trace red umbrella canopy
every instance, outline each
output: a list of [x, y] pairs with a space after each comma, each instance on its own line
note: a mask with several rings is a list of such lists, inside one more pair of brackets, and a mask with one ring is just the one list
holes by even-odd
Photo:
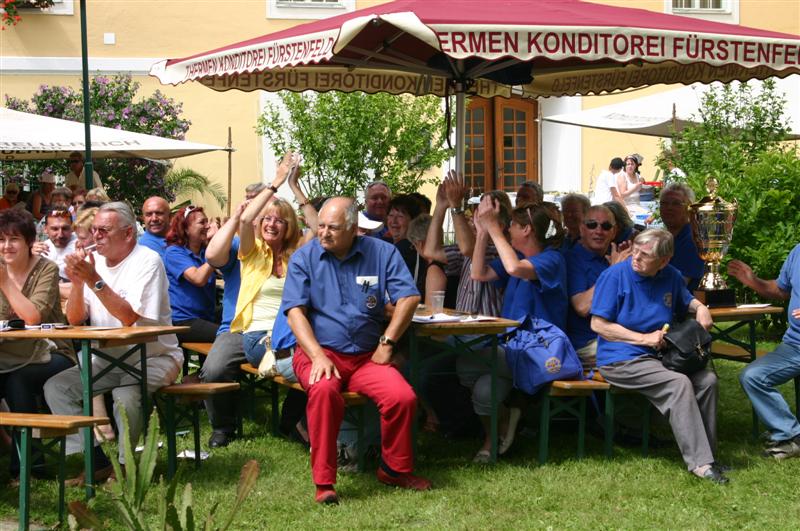
[[169, 85], [195, 80], [217, 90], [331, 90], [445, 95], [452, 91], [451, 82], [463, 81], [468, 91], [482, 96], [509, 95], [513, 86], [528, 96], [552, 96], [588, 94], [662, 83], [722, 82], [800, 73], [800, 40], [798, 36], [691, 18], [573, 0], [399, 0], [302, 25], [185, 58], [165, 60], [153, 66], [150, 73]]

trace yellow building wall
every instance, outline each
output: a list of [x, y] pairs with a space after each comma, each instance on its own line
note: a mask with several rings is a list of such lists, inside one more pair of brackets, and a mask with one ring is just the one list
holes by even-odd
[[[632, 153], [638, 153], [644, 156], [645, 161], [640, 171], [643, 177], [649, 180], [655, 176], [656, 170], [655, 160], [659, 154], [659, 139], [654, 137], [582, 128], [582, 192], [588, 192], [593, 189], [598, 174], [607, 168], [611, 159], [616, 156], [623, 157]], [[739, 21], [740, 25], [800, 35], [800, 0], [739, 0]], [[582, 108], [587, 109], [618, 103], [675, 88], [680, 85], [659, 85], [643, 89], [628, 91], [623, 94], [588, 96], [582, 98]], [[664, 0], [592, 0], [596, 3], [625, 7], [635, 7], [664, 13]]]

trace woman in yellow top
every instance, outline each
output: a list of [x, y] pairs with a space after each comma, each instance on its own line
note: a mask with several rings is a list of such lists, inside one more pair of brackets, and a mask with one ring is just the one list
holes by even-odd
[[241, 216], [239, 228], [239, 258], [241, 262], [241, 284], [231, 331], [242, 333], [245, 356], [253, 366], [267, 366], [265, 376], [273, 376], [279, 373], [289, 379], [294, 379], [290, 358], [286, 357], [278, 363], [271, 357], [261, 364], [265, 353], [271, 354], [271, 336], [280, 306], [288, 261], [294, 250], [314, 237], [315, 230], [309, 231], [306, 236], [302, 235], [295, 212], [290, 204], [274, 195], [290, 174], [297, 171], [298, 161], [295, 155], [288, 153], [280, 163], [273, 184], [260, 192], [249, 204]]

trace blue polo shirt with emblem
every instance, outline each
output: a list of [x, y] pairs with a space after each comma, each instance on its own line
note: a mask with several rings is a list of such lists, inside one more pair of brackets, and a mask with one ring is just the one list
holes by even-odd
[[[624, 261], [608, 268], [600, 276], [597, 281], [590, 313], [598, 316], [638, 333], [649, 333], [662, 328], [665, 323], [672, 323], [674, 316], [684, 316], [693, 297], [686, 287], [681, 272], [669, 265], [651, 277], [641, 276], [633, 270], [630, 257]], [[653, 348], [622, 342], [607, 341], [602, 336], [598, 338], [597, 363], [599, 367], [654, 353]]]
[[319, 345], [342, 354], [359, 354], [373, 351], [385, 329], [384, 294], [388, 294], [388, 299], [394, 304], [400, 298], [420, 295], [409, 272], [395, 246], [378, 238], [366, 237], [356, 237], [352, 246], [344, 258], [340, 260], [323, 248], [316, 238], [295, 252], [289, 262], [283, 293], [282, 307], [285, 313], [292, 308], [302, 306], [307, 307], [307, 316]]
[[793, 346], [793, 347], [800, 350], [800, 321], [792, 316], [792, 311], [800, 306], [800, 245], [796, 245], [782, 266], [777, 282], [777, 286], [782, 290], [790, 294], [790, 300], [788, 308], [788, 318], [789, 326], [783, 338], [783, 342]]
[[166, 248], [163, 260], [169, 282], [169, 295], [173, 322], [189, 320], [198, 318], [214, 322], [216, 302], [215, 283], [216, 278], [213, 272], [203, 287], [196, 286], [187, 280], [182, 273], [192, 267], [201, 267], [205, 262], [205, 250], [203, 249], [199, 255], [192, 252], [189, 248], [176, 245], [171, 245]]
[[692, 236], [691, 224], [687, 223], [674, 238], [674, 254], [669, 264], [681, 271], [683, 277], [689, 278], [688, 289], [693, 292], [698, 286], [704, 272], [704, 262], [699, 256], [695, 243]]
[[164, 260], [166, 245], [165, 238], [160, 236], [154, 235], [146, 231], [138, 238], [138, 244], [149, 248], [158, 253], [162, 260]]
[[[585, 248], [579, 241], [577, 244], [564, 254], [567, 265], [567, 272], [568, 294], [570, 298], [591, 288], [595, 285], [601, 273], [608, 268], [609, 264], [605, 256], [599, 255]], [[590, 323], [590, 316], [585, 317], [579, 316], [570, 303], [568, 312], [567, 327], [567, 334], [573, 346], [577, 350], [585, 346], [597, 337], [596, 333], [592, 331]]]
[[568, 305], [566, 267], [562, 253], [558, 250], [549, 248], [534, 256], [525, 258], [517, 251], [518, 258], [530, 261], [534, 266], [538, 278], [534, 281], [511, 276], [506, 271], [499, 257], [488, 264], [498, 276], [494, 286], [504, 290], [501, 316], [521, 322], [527, 316], [537, 317], [545, 320], [566, 331], [567, 311]]
[[234, 236], [232, 242], [227, 263], [223, 266], [219, 268], [224, 282], [224, 288], [222, 302], [222, 321], [217, 331], [217, 335], [230, 331], [230, 324], [235, 316], [235, 312], [241, 281], [241, 273], [240, 262], [238, 258], [238, 253], [240, 240], [238, 236]]

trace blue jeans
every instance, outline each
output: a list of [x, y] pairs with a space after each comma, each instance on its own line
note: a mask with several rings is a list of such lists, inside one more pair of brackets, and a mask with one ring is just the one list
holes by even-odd
[[[248, 332], [243, 334], [243, 343], [244, 353], [247, 360], [252, 366], [257, 368], [266, 351], [265, 345], [261, 340], [266, 336], [266, 331], [256, 331], [254, 332]], [[292, 357], [291, 356], [277, 360], [276, 365], [279, 374], [291, 382], [297, 382], [292, 363]]]
[[774, 441], [784, 441], [800, 435], [800, 424], [783, 397], [776, 387], [800, 375], [800, 349], [782, 342], [775, 350], [749, 364], [739, 375], [740, 382], [760, 420], [766, 425]]

